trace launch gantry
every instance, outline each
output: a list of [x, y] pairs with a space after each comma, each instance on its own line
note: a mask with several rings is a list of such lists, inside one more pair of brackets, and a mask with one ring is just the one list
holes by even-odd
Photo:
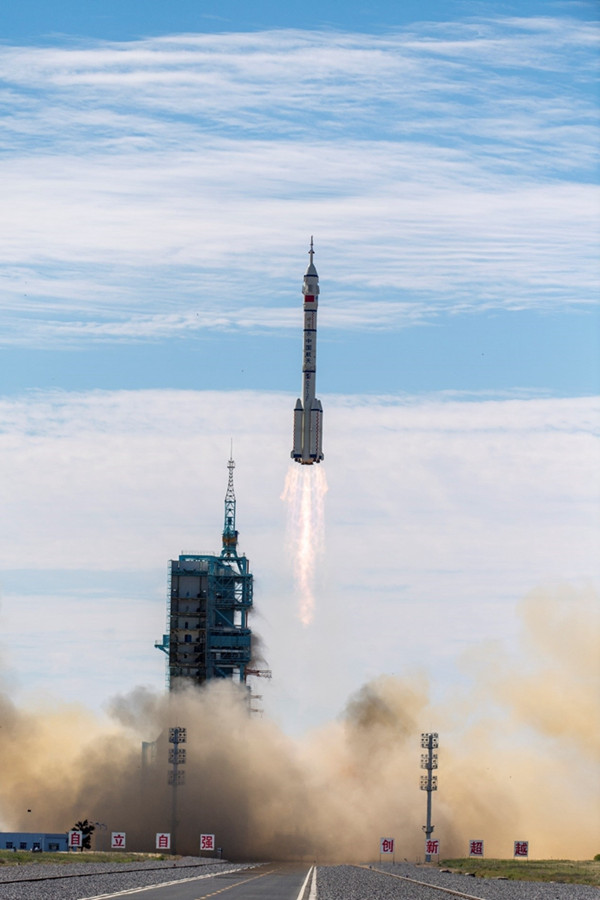
[[248, 616], [253, 604], [253, 579], [246, 556], [237, 554], [238, 533], [236, 529], [236, 503], [233, 480], [234, 461], [231, 456], [228, 462], [229, 475], [225, 501], [225, 512], [221, 556], [201, 554], [183, 554], [169, 563], [169, 604], [168, 635], [154, 645], [168, 654], [168, 684], [171, 691], [190, 683], [199, 684], [217, 678], [230, 678], [245, 684], [251, 657], [251, 630], [248, 625]]

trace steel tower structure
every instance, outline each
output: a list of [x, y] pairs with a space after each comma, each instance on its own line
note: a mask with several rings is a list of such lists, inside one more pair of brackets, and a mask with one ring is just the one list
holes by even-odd
[[253, 579], [247, 558], [237, 550], [238, 534], [236, 527], [236, 502], [233, 479], [234, 461], [231, 455], [228, 464], [229, 474], [225, 502], [225, 512], [221, 556], [202, 554], [184, 554], [169, 562], [169, 599], [168, 632], [155, 646], [168, 655], [168, 687], [172, 691], [191, 683], [199, 685], [214, 678], [230, 678], [245, 684], [251, 657], [251, 630], [248, 625], [248, 616], [253, 604]]

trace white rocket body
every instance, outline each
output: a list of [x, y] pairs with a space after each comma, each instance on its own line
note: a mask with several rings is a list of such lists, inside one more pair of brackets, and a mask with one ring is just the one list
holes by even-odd
[[318, 275], [313, 262], [313, 246], [311, 238], [310, 261], [304, 277], [302, 292], [304, 300], [304, 325], [302, 398], [297, 400], [294, 412], [293, 445], [291, 456], [296, 462], [306, 465], [320, 462], [324, 457], [322, 450], [322, 432], [323, 412], [321, 402], [315, 397], [316, 383], [317, 311], [318, 307], [319, 284]]

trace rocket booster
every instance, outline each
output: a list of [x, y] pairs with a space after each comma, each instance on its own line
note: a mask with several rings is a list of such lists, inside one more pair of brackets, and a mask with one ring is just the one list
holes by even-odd
[[310, 259], [304, 278], [302, 290], [304, 301], [304, 332], [302, 378], [302, 398], [298, 398], [294, 411], [293, 446], [291, 457], [300, 464], [307, 465], [320, 462], [324, 457], [322, 450], [322, 428], [323, 414], [321, 402], [315, 397], [316, 383], [316, 363], [317, 317], [319, 286], [318, 274], [313, 262], [314, 251], [312, 236], [309, 253]]

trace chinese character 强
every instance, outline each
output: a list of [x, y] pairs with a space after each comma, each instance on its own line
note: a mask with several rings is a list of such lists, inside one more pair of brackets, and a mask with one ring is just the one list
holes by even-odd
[[470, 856], [483, 856], [483, 841], [478, 840], [470, 841]]
[[204, 834], [201, 837], [201, 850], [214, 850], [214, 835]]

